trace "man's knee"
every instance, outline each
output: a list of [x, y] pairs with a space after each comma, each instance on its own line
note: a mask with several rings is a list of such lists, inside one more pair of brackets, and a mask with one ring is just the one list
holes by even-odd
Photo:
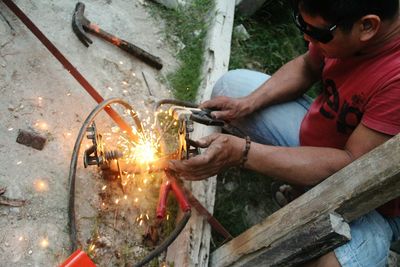
[[235, 98], [242, 97], [246, 96], [256, 89], [270, 77], [270, 76], [260, 72], [244, 69], [234, 69], [236, 70], [231, 70], [224, 74], [216, 83], [213, 88], [212, 97], [222, 96], [221, 95]]

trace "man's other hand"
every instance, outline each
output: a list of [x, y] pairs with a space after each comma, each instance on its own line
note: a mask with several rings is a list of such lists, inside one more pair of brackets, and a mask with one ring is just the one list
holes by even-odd
[[187, 160], [170, 160], [168, 168], [176, 172], [181, 177], [187, 180], [202, 180], [217, 174], [224, 169], [231, 166], [239, 165], [242, 155], [242, 151], [245, 145], [245, 140], [231, 135], [215, 133], [201, 139], [196, 142], [199, 147], [203, 148], [207, 148], [203, 153]]

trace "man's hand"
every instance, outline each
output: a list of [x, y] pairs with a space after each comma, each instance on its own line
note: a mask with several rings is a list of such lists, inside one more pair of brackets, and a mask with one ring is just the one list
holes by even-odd
[[231, 121], [238, 118], [243, 117], [251, 113], [251, 105], [247, 102], [250, 102], [245, 98], [232, 98], [224, 96], [220, 96], [204, 102], [198, 107], [207, 109], [216, 110], [211, 112], [211, 114], [215, 119], [227, 121]]
[[200, 180], [205, 179], [219, 173], [223, 169], [230, 166], [239, 165], [242, 155], [242, 151], [245, 144], [245, 140], [231, 135], [228, 135], [215, 133], [197, 141], [197, 145], [202, 148], [207, 148], [203, 153], [188, 160], [171, 160], [169, 163], [169, 168], [177, 173], [181, 177], [188, 180]]

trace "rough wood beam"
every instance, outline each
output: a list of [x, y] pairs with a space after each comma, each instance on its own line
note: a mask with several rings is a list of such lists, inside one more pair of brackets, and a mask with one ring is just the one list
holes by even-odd
[[[319, 216], [316, 220], [302, 226], [296, 232], [292, 232], [275, 242], [269, 247], [263, 248], [256, 252], [248, 255], [246, 263], [241, 262], [241, 266], [263, 266], [286, 267], [296, 266], [323, 255], [341, 245], [347, 242], [351, 239], [350, 228], [341, 216], [335, 213], [330, 213]], [[234, 263], [232, 266], [236, 266]]]
[[[215, 9], [209, 14], [214, 18], [208, 34], [204, 59], [202, 82], [196, 101], [201, 102], [210, 99], [213, 87], [216, 81], [228, 70], [233, 23], [235, 2], [231, 0], [215, 0]], [[174, 266], [208, 266], [210, 245], [211, 231], [210, 226], [205, 219], [192, 208], [192, 216], [184, 230], [169, 248], [167, 255], [167, 261], [174, 262]], [[207, 208], [210, 213], [213, 213], [216, 187], [216, 177], [212, 177], [207, 180], [189, 183], [185, 183], [186, 188], [190, 189], [199, 201]], [[194, 140], [208, 135], [218, 130], [212, 127], [195, 124], [195, 130], [192, 136]]]
[[332, 212], [338, 212], [347, 221], [351, 221], [364, 214], [376, 208], [390, 200], [400, 196], [400, 135], [398, 135], [357, 160], [333, 175], [297, 199], [273, 214], [260, 223], [254, 226], [212, 253], [210, 266], [229, 266], [233, 264], [240, 266], [245, 262], [248, 255], [267, 247], [290, 233], [298, 230], [301, 226], [314, 220], [322, 214]]

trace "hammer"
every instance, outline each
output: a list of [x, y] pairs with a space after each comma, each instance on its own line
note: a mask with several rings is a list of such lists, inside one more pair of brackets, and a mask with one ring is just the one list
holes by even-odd
[[133, 44], [119, 38], [103, 30], [97, 25], [89, 21], [84, 15], [85, 5], [79, 1], [76, 5], [72, 21], [72, 26], [73, 30], [81, 42], [87, 47], [93, 43], [91, 39], [85, 35], [85, 32], [90, 32], [98, 36], [115, 45], [125, 51], [135, 56], [151, 66], [159, 70], [163, 67], [162, 63], [160, 58], [150, 54], [144, 50]]

